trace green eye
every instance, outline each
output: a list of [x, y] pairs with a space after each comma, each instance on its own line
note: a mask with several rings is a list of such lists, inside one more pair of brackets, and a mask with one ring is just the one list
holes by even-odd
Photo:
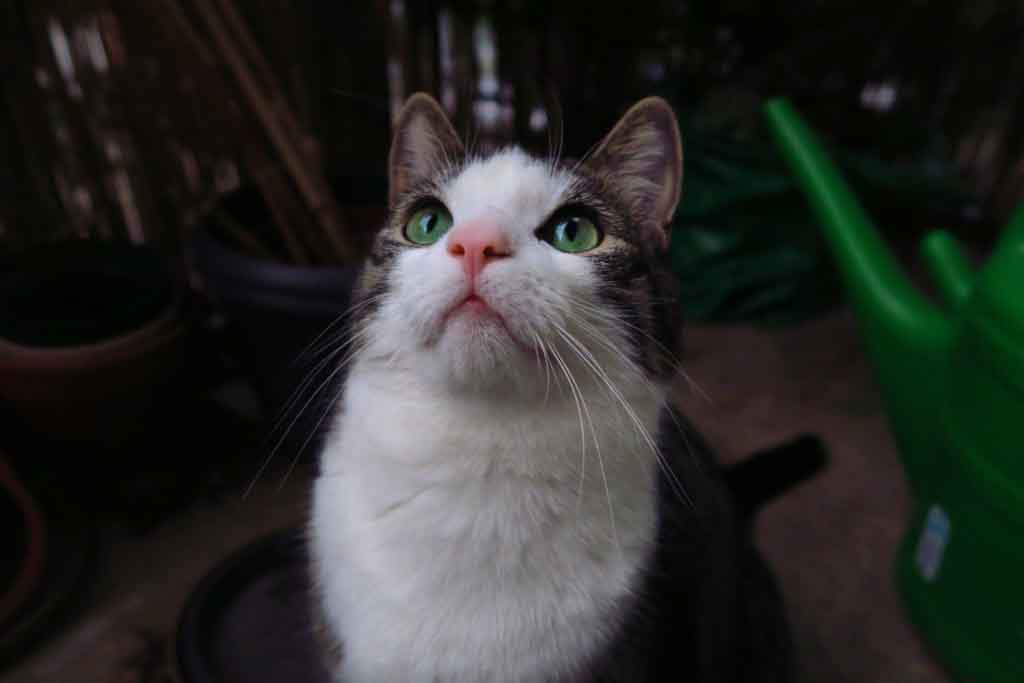
[[588, 251], [596, 247], [601, 242], [603, 235], [594, 223], [589, 219], [582, 216], [571, 216], [558, 219], [540, 233], [539, 237], [560, 251], [570, 253], [578, 253]]
[[438, 241], [450, 228], [452, 224], [452, 218], [449, 212], [441, 205], [432, 205], [415, 212], [407, 223], [404, 229], [404, 236], [411, 242], [418, 245], [430, 245]]

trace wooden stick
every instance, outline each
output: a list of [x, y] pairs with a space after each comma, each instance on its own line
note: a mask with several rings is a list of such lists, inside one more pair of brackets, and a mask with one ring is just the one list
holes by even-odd
[[274, 71], [267, 61], [252, 34], [244, 17], [240, 14], [231, 0], [216, 0], [223, 15], [224, 20], [230, 30], [238, 40], [240, 50], [249, 61], [254, 65], [259, 76], [264, 81], [271, 103], [276, 103], [275, 111], [291, 134], [301, 140], [301, 129], [290, 108], [287, 104], [288, 100]]
[[216, 66], [216, 58], [204, 39], [196, 32], [191, 22], [180, 6], [179, 0], [156, 0], [161, 4], [174, 25], [181, 33], [192, 49], [204, 63], [210, 66]]
[[218, 207], [211, 212], [212, 218], [245, 250], [254, 256], [267, 259], [273, 259], [274, 257], [271, 251], [254, 236], [249, 230], [242, 226], [222, 208]]
[[238, 82], [243, 94], [255, 111], [267, 134], [334, 250], [335, 256], [343, 261], [355, 261], [354, 247], [341, 238], [340, 231], [343, 227], [341, 216], [322, 178], [307, 168], [304, 156], [296, 149], [274, 111], [274, 107], [259, 90], [250, 71], [220, 18], [208, 0], [194, 0], [230, 69]]
[[261, 151], [245, 154], [245, 165], [249, 174], [260, 188], [275, 223], [279, 228], [290, 258], [299, 265], [307, 265], [309, 261], [308, 255], [296, 235], [299, 231], [296, 227], [297, 223], [302, 220], [302, 216], [295, 218], [299, 208], [295, 206], [294, 198], [289, 191], [287, 179], [282, 176], [266, 156]]
[[[312, 137], [305, 132], [295, 116], [286, 93], [277, 74], [270, 65], [253, 35], [248, 22], [238, 10], [233, 0], [216, 0], [223, 15], [223, 19], [238, 42], [240, 50], [254, 67], [258, 76], [262, 79], [271, 105], [284, 128], [285, 134], [289, 136], [293, 146], [313, 173], [317, 173], [320, 168], [319, 156], [314, 145], [310, 145]], [[329, 240], [316, 238], [315, 230], [299, 230], [296, 236], [305, 239], [306, 247], [314, 253], [322, 253], [325, 245], [329, 254], [333, 249], [333, 245]], [[325, 192], [330, 193], [329, 189], [324, 187]], [[289, 241], [293, 242], [294, 238], [289, 237]]]
[[[198, 117], [194, 120], [187, 115], [192, 111], [184, 106], [187, 121], [182, 122], [187, 127], [202, 124], [193, 132], [203, 138], [205, 132], [213, 133], [206, 142], [206, 148], [219, 149], [226, 135], [233, 141], [228, 147], [239, 149], [249, 127], [255, 123], [255, 130], [262, 130], [257, 122], [244, 115], [230, 98], [217, 97], [216, 94], [232, 87], [230, 74], [221, 69], [221, 61], [216, 51], [207, 45], [208, 36], [195, 29], [189, 17], [182, 12], [178, 0], [159, 0], [170, 10], [172, 31], [165, 33], [174, 60], [187, 65], [187, 72], [197, 87], [200, 98], [208, 101], [208, 112], [213, 117]], [[291, 196], [293, 191], [288, 180], [267, 167], [271, 163], [262, 151], [247, 151], [243, 148], [242, 159], [253, 181], [259, 188], [274, 221], [285, 250], [284, 257], [300, 264], [308, 263], [307, 251], [298, 238], [303, 232], [300, 227], [309, 223], [308, 217]], [[237, 232], [243, 227], [236, 225], [232, 232], [241, 246], [246, 246], [250, 240], [243, 240]], [[259, 156], [259, 161], [254, 161], [253, 153]], [[330, 253], [329, 249], [320, 251]]]
[[[157, 4], [142, 3], [122, 5], [121, 15], [137, 12], [147, 13], [147, 26], [156, 28], [164, 39], [156, 47], [165, 49], [168, 53], [163, 65], [175, 64], [174, 77], [178, 80], [171, 85], [177, 95], [166, 102], [165, 111], [189, 139], [189, 145], [198, 156], [207, 153], [216, 156], [226, 156], [238, 148], [246, 130], [256, 126], [244, 117], [230, 99], [219, 96], [230, 84], [220, 67], [216, 55], [207, 43], [206, 37], [197, 32], [190, 19], [182, 10], [178, 0], [157, 0]], [[192, 92], [182, 93], [181, 84], [184, 79], [191, 81]], [[149, 100], [160, 102], [160, 96], [155, 94]], [[126, 33], [126, 40], [135, 36]]]
[[[297, 195], [289, 178], [282, 170], [279, 164], [272, 160], [266, 150], [259, 148], [252, 157], [248, 158], [247, 169], [260, 186], [272, 214], [290, 226], [306, 226], [310, 221], [308, 210]], [[331, 263], [333, 249], [319, 230], [303, 230], [296, 228], [291, 232], [304, 238], [305, 242], [296, 242], [295, 247], [301, 249], [305, 255], [306, 263]]]

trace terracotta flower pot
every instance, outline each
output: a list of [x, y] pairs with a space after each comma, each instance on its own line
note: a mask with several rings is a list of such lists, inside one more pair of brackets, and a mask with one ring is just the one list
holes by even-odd
[[46, 531], [43, 515], [35, 499], [0, 454], [0, 527], [5, 528], [6, 538], [4, 550], [0, 564], [0, 629], [4, 628], [26, 603], [39, 584], [43, 573], [46, 548]]
[[157, 252], [148, 248], [112, 243], [83, 242], [58, 245], [26, 256], [14, 270], [0, 277], [0, 396], [33, 432], [55, 440], [104, 447], [118, 446], [146, 428], [146, 419], [182, 372], [184, 366], [186, 321], [182, 313], [181, 294]]
[[88, 580], [94, 568], [95, 536], [90, 517], [73, 504], [66, 491], [31, 484], [20, 477], [9, 464], [7, 454], [0, 450], [0, 529], [4, 530], [0, 560], [0, 670], [27, 656], [36, 644], [59, 631], [83, 604], [88, 592]]

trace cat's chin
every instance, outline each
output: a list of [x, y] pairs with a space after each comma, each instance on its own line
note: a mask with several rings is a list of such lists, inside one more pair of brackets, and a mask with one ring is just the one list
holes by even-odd
[[470, 312], [450, 317], [429, 361], [433, 368], [435, 376], [457, 389], [487, 391], [499, 388], [503, 390], [524, 388], [529, 376], [535, 373], [535, 357], [532, 351], [514, 336], [499, 317]]

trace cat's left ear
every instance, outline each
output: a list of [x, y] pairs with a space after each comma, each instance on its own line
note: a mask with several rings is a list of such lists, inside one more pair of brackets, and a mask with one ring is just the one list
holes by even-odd
[[463, 145], [440, 105], [435, 99], [424, 93], [416, 93], [410, 97], [399, 114], [394, 126], [394, 133], [389, 156], [389, 202], [393, 208], [398, 198], [418, 183], [431, 179], [448, 165], [462, 157], [464, 153]]
[[680, 199], [683, 171], [683, 150], [676, 116], [670, 105], [662, 98], [650, 97], [642, 100], [631, 107], [602, 141], [586, 163], [586, 167], [625, 199], [632, 219], [649, 231], [662, 249], [668, 246], [670, 225]]

